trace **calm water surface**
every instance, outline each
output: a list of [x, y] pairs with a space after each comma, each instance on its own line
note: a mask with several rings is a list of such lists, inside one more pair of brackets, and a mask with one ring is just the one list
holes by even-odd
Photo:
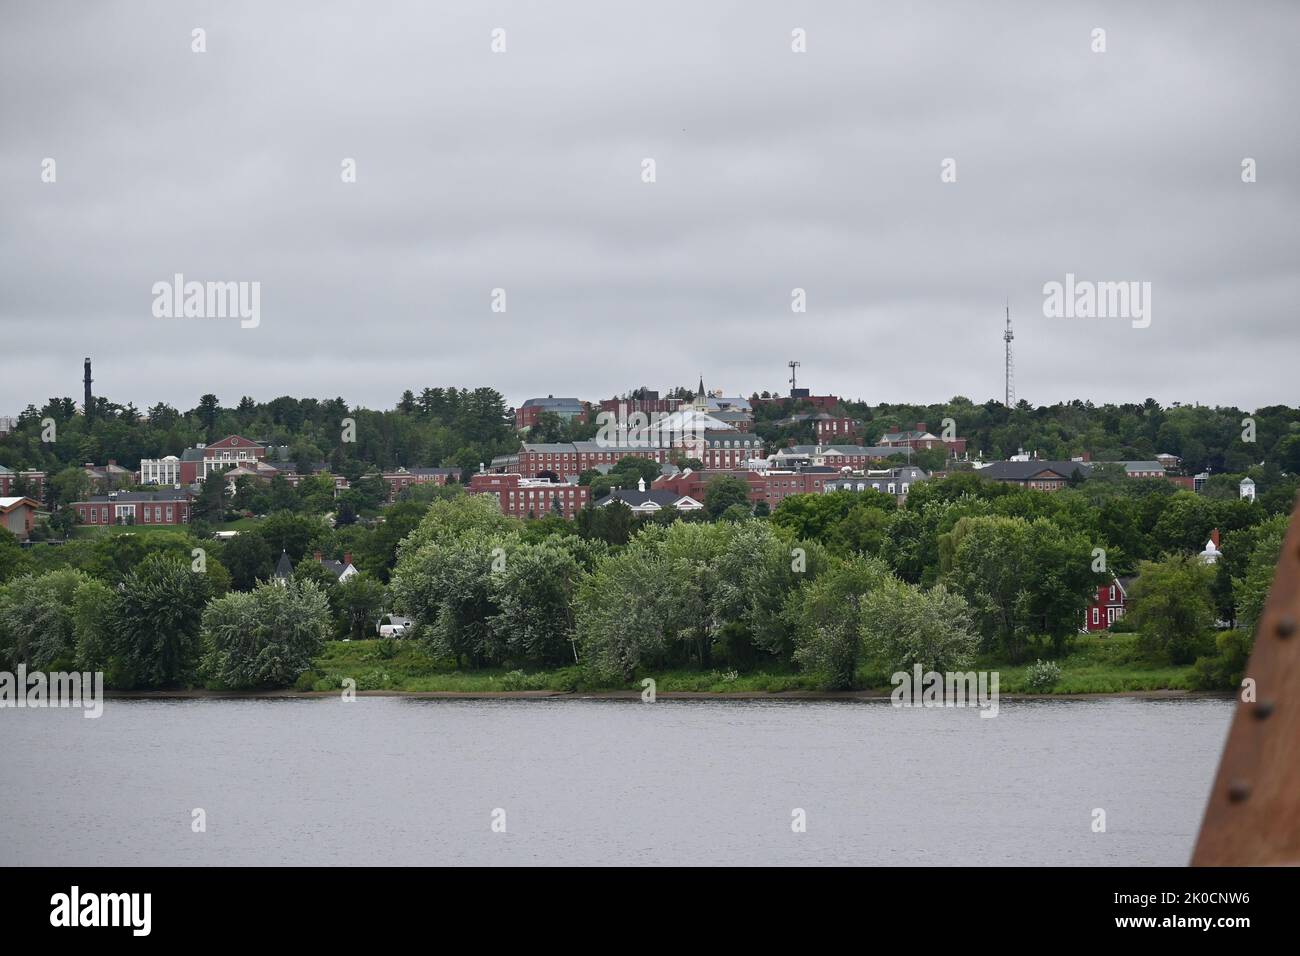
[[[349, 704], [335, 699], [148, 701], [108, 700], [103, 717], [88, 721], [77, 711], [0, 710], [0, 864], [96, 865], [363, 864], [1174, 864], [1186, 864], [1230, 717], [1230, 700], [1004, 702], [995, 720], [971, 710], [901, 710], [877, 703], [817, 702], [507, 700], [469, 701], [361, 698]], [[1106, 810], [1107, 833], [1091, 832], [1092, 809]], [[791, 832], [792, 809], [806, 811], [807, 833]], [[191, 832], [192, 809], [206, 811], [207, 832]], [[490, 829], [495, 808], [505, 809], [506, 833]]]

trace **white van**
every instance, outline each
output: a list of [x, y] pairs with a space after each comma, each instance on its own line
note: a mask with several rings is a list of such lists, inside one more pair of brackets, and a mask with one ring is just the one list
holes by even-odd
[[411, 627], [413, 623], [410, 619], [394, 615], [385, 615], [380, 620], [378, 626], [378, 636], [382, 638], [393, 638], [402, 637]]

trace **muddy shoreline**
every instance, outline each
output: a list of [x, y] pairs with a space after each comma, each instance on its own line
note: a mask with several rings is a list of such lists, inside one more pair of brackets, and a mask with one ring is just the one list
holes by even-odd
[[[357, 697], [404, 697], [418, 699], [616, 700], [639, 700], [642, 692], [638, 690], [576, 692], [540, 690], [512, 691], [424, 691], [369, 690], [354, 692]], [[841, 691], [721, 692], [661, 691], [656, 693], [656, 699], [679, 700], [796, 700], [881, 702], [890, 700], [890, 691]], [[290, 689], [263, 691], [216, 691], [197, 688], [193, 689], [137, 691], [104, 691], [105, 699], [210, 699], [214, 700], [338, 698], [343, 691], [299, 691]], [[1119, 698], [1161, 700], [1170, 699], [1233, 699], [1232, 692], [1171, 690], [1153, 690], [1090, 694], [1048, 694], [1002, 693], [998, 699], [1017, 700], [1091, 700]]]

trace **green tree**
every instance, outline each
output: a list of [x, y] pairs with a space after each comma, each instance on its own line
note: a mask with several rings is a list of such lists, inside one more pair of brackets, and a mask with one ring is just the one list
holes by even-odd
[[331, 617], [326, 596], [314, 583], [293, 582], [286, 586], [263, 582], [251, 592], [233, 592], [212, 601], [202, 615], [202, 636], [207, 649], [203, 662], [203, 672], [223, 686], [234, 688], [266, 688], [289, 686], [310, 667], [329, 635]]
[[368, 573], [361, 572], [339, 582], [336, 587], [334, 604], [338, 606], [341, 634], [357, 640], [375, 635], [378, 620], [387, 605], [388, 595], [383, 583]]
[[786, 617], [794, 632], [794, 658], [804, 670], [816, 675], [826, 689], [843, 690], [854, 687], [858, 665], [862, 655], [863, 612], [869, 595], [891, 577], [888, 567], [876, 558], [851, 558], [837, 563], [799, 591], [792, 594], [787, 606]]
[[1204, 644], [1206, 634], [1214, 623], [1211, 589], [1214, 569], [1192, 555], [1174, 555], [1157, 562], [1141, 562], [1137, 579], [1129, 590], [1130, 611], [1128, 615], [1140, 633], [1139, 646], [1147, 656], [1155, 659], [1166, 657], [1174, 664], [1191, 663]]
[[747, 515], [752, 511], [749, 498], [750, 487], [747, 481], [731, 475], [716, 475], [708, 482], [704, 495], [704, 510], [712, 520], [719, 520], [732, 506], [739, 506]]
[[238, 590], [247, 591], [255, 587], [258, 581], [269, 580], [274, 570], [274, 557], [264, 535], [253, 533], [240, 533], [225, 543], [221, 553], [221, 560], [230, 573], [232, 585]]
[[10, 665], [25, 664], [35, 670], [45, 670], [57, 662], [71, 663], [75, 655], [77, 633], [74, 606], [77, 589], [91, 579], [81, 572], [69, 569], [60, 569], [41, 574], [25, 575], [0, 588], [0, 654]]
[[887, 672], [910, 671], [917, 663], [926, 671], [946, 672], [967, 667], [973, 659], [978, 645], [968, 605], [962, 597], [940, 585], [927, 590], [891, 578], [871, 592], [862, 613], [862, 636], [866, 652], [877, 660]]
[[498, 609], [491, 619], [496, 656], [505, 663], [529, 665], [555, 665], [577, 661], [577, 652], [573, 632], [573, 599], [582, 568], [563, 539], [552, 539], [534, 544], [515, 543], [503, 554], [501, 569], [489, 575], [488, 598]]
[[188, 564], [165, 554], [152, 554], [124, 578], [109, 616], [113, 654], [120, 662], [128, 687], [169, 687], [185, 684], [193, 678], [200, 648], [198, 635], [202, 612], [211, 591], [207, 575], [193, 572]]

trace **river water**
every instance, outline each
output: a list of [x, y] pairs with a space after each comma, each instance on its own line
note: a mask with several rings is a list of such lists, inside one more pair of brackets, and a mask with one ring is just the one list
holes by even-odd
[[[369, 864], [948, 864], [1186, 864], [1231, 715], [1230, 700], [1003, 701], [996, 719], [969, 710], [897, 709], [881, 703], [777, 701], [430, 700], [364, 697], [358, 699], [108, 700], [99, 720], [68, 710], [0, 710], [0, 864], [92, 865]], [[1105, 811], [1105, 832], [1093, 832], [1097, 809]], [[800, 809], [807, 831], [792, 831]], [[198, 809], [207, 829], [195, 833]]]

